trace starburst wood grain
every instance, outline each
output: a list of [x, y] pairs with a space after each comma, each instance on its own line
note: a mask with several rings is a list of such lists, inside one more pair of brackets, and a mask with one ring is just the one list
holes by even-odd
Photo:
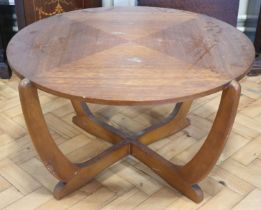
[[[238, 82], [248, 71], [254, 58], [253, 46], [245, 36], [229, 25], [214, 19], [204, 16], [182, 11], [152, 8], [117, 8], [80, 11], [54, 17], [34, 24], [18, 33], [9, 46], [9, 60], [12, 67], [22, 79], [19, 86], [19, 93], [24, 117], [35, 147], [46, 168], [60, 181], [56, 186], [54, 192], [55, 198], [60, 199], [76, 191], [92, 181], [98, 174], [107, 169], [123, 177], [133, 172], [129, 169], [142, 169], [146, 165], [173, 187], [196, 203], [202, 202], [205, 209], [212, 205], [217, 205], [223, 198], [232, 193], [232, 200], [227, 200], [226, 205], [230, 208], [244, 196], [227, 188], [221, 188], [227, 184], [221, 181], [213, 190], [211, 186], [215, 181], [210, 176], [201, 189], [197, 183], [207, 176], [217, 161], [229, 136], [236, 115], [240, 94], [240, 86]], [[136, 135], [130, 135], [117, 129], [115, 125], [111, 125], [99, 120], [83, 102], [90, 102], [121, 105], [147, 104], [186, 101], [177, 105], [173, 112], [155, 128], [161, 130], [159, 134], [150, 133], [145, 142], [150, 143], [172, 132], [169, 125], [173, 125], [173, 131], [178, 132], [179, 126], [184, 127], [184, 123], [191, 104], [191, 100], [219, 91], [223, 91], [218, 111], [208, 136], [202, 146], [189, 162], [180, 158], [178, 149], [190, 149], [194, 142], [189, 141], [192, 137], [187, 130], [187, 139], [176, 147], [169, 147], [169, 153], [159, 154], [164, 144], [158, 147], [159, 153], [143, 143], [143, 139]], [[78, 155], [82, 163], [73, 163], [70, 159], [74, 157], [73, 147], [69, 148], [70, 142], [59, 149], [59, 141], [51, 137], [41, 109], [37, 88], [61, 96], [70, 98], [76, 111], [75, 123], [95, 136], [93, 140], [105, 136], [110, 143], [117, 143], [109, 148], [104, 147], [91, 158]], [[232, 159], [226, 160], [240, 147], [234, 146], [220, 159], [225, 162], [219, 166], [225, 171], [230, 167], [241, 170], [238, 176], [251, 185], [261, 185], [255, 172], [260, 165], [259, 158], [251, 162], [251, 175], [247, 174], [245, 168]], [[106, 188], [102, 186], [96, 192], [73, 205], [72, 209], [87, 207], [102, 208], [117, 197], [114, 186]], [[122, 184], [129, 190], [133, 184], [153, 199], [158, 197], [156, 191], [167, 193], [156, 181], [148, 177], [142, 179], [147, 185], [138, 183], [135, 177], [143, 177], [137, 170], [129, 180], [130, 184]], [[61, 137], [68, 139], [76, 133], [65, 124], [64, 120], [69, 119], [72, 115], [64, 115], [62, 120], [53, 114], [46, 114], [47, 122], [51, 119], [49, 129], [59, 133]], [[56, 36], [47, 40], [39, 31], [39, 27], [51, 32], [51, 23], [59, 20], [60, 25], [69, 27], [59, 29], [64, 30], [65, 37]], [[244, 124], [258, 132], [258, 126], [247, 116], [240, 113], [237, 121], [244, 119]], [[49, 197], [39, 196], [34, 192], [30, 192], [35, 201], [31, 208], [42, 205]], [[122, 23], [129, 17], [131, 13], [138, 26], [131, 30]], [[30, 175], [35, 176], [30, 167], [39, 161], [35, 160], [22, 166]], [[23, 59], [18, 62], [14, 58], [21, 54], [19, 50], [33, 49], [30, 53], [21, 55]], [[11, 208], [26, 203], [30, 195], [7, 207]], [[206, 199], [215, 194], [219, 195], [205, 205], [203, 190], [207, 194]], [[24, 59], [29, 60], [42, 54], [42, 59], [23, 64]], [[84, 153], [91, 142], [86, 142], [78, 151]], [[165, 208], [172, 205], [176, 198], [161, 204]], [[23, 120], [19, 116], [13, 120], [23, 128]], [[137, 209], [146, 207], [149, 202], [136, 205]], [[96, 193], [104, 199], [96, 203]], [[214, 112], [210, 111], [205, 117], [211, 119]], [[240, 56], [241, 60], [235, 66], [236, 56]], [[68, 149], [68, 155], [61, 152], [64, 147]], [[108, 33], [117, 29], [123, 29], [118, 33]], [[40, 183], [44, 182], [44, 177], [37, 177]], [[138, 159], [127, 159], [130, 154]], [[93, 132], [98, 127], [101, 133]], [[129, 168], [122, 170], [125, 163]], [[120, 138], [113, 140], [113, 134]], [[73, 54], [67, 53], [71, 47]], [[122, 158], [127, 158], [115, 166]], [[243, 145], [248, 142], [239, 140]], [[236, 41], [240, 41], [240, 45], [235, 45]], [[124, 17], [119, 20], [119, 13]], [[211, 188], [204, 190], [208, 184]], [[79, 51], [73, 50], [76, 45]], [[17, 179], [11, 179], [14, 184]], [[24, 39], [23, 44], [18, 40]], [[42, 192], [41, 186], [37, 191]], [[16, 167], [15, 163], [8, 162]], [[45, 184], [48, 189], [51, 185]], [[201, 146], [202, 142], [195, 147]], [[8, 169], [5, 176], [9, 174]], [[81, 22], [80, 18], [86, 22]], [[20, 178], [18, 183], [22, 183]]]
[[184, 101], [206, 95], [222, 89], [232, 80], [242, 78], [248, 71], [254, 59], [255, 54], [253, 46], [248, 38], [229, 24], [220, 21], [209, 17], [193, 13], [170, 9], [140, 7], [136, 8], [128, 8], [90, 9], [71, 12], [45, 19], [31, 25], [16, 35], [9, 44], [7, 52], [9, 63], [14, 71], [30, 80], [39, 88], [66, 97], [74, 97], [90, 102], [122, 105], [139, 104], [146, 104]]

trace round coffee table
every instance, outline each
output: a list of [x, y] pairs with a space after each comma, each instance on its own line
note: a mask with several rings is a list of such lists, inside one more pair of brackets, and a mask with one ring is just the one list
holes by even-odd
[[[178, 10], [147, 7], [126, 8], [92, 9], [75, 11], [45, 19], [31, 25], [20, 31], [10, 42], [7, 53], [10, 66], [21, 78], [19, 89], [22, 108], [28, 129], [35, 147], [47, 169], [60, 180], [54, 191], [55, 198], [59, 199], [83, 186], [95, 177], [98, 173], [126, 156], [131, 155], [147, 165], [173, 187], [195, 202], [200, 202], [203, 198], [203, 193], [197, 183], [206, 177], [215, 164], [224, 147], [233, 124], [240, 97], [240, 86], [237, 81], [246, 75], [254, 61], [255, 53], [252, 44], [248, 38], [233, 27], [221, 21], [202, 15]], [[38, 96], [37, 89], [70, 99], [76, 112], [73, 122], [86, 131], [113, 144], [113, 146], [92, 159], [82, 163], [72, 163], [67, 159], [54, 142], [48, 130], [41, 108]], [[219, 91], [223, 91], [219, 109], [210, 132], [204, 144], [195, 156], [184, 166], [174, 164], [160, 156], [146, 145], [175, 133], [189, 125], [186, 116], [194, 99], [214, 93]], [[172, 113], [167, 118], [135, 135], [130, 136], [98, 119], [93, 115], [88, 107], [87, 103], [115, 105], [145, 105], [169, 103], [176, 103]]]

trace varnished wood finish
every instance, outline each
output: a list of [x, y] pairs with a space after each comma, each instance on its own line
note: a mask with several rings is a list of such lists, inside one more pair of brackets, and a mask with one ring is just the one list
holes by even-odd
[[237, 110], [239, 102], [241, 90], [240, 86], [237, 81], [233, 81], [223, 92], [219, 108], [217, 114], [210, 132], [205, 142], [201, 148], [192, 160], [184, 167], [179, 170], [183, 178], [189, 182], [194, 184], [199, 182], [208, 175], [211, 170], [214, 166], [219, 157], [222, 152], [227, 141], [233, 125]]
[[[260, 202], [261, 192], [260, 188], [261, 170], [261, 132], [260, 128], [261, 106], [261, 77], [247, 77], [241, 82], [242, 90], [238, 112], [232, 131], [226, 146], [217, 164], [208, 176], [200, 184], [204, 194], [204, 201], [197, 206], [178, 192], [170, 187], [147, 167], [135, 158], [128, 157], [106, 169], [85, 186], [76, 191], [72, 195], [57, 202], [50, 192], [54, 187], [56, 180], [49, 173], [39, 159], [37, 153], [34, 149], [23, 119], [19, 101], [17, 89], [20, 80], [15, 75], [9, 80], [0, 81], [2, 88], [0, 92], [1, 97], [0, 106], [0, 124], [1, 134], [0, 154], [1, 158], [0, 163], [0, 208], [4, 210], [11, 209], [33, 209], [37, 210], [60, 209], [115, 209], [119, 210], [136, 209], [143, 210], [147, 209], [208, 210], [221, 209], [246, 210], [250, 208], [254, 210], [260, 210]], [[71, 127], [71, 116], [75, 115], [69, 100], [61, 98], [39, 91], [39, 96], [46, 120], [55, 141], [69, 159], [79, 162], [89, 159], [109, 146], [107, 142], [100, 141], [75, 127]], [[221, 94], [217, 93], [194, 101], [188, 117], [192, 124], [186, 129], [173, 136], [153, 144], [149, 147], [172, 163], [187, 163], [205, 140], [217, 110]], [[173, 105], [128, 107], [88, 105], [94, 114], [114, 125], [119, 125], [123, 130], [127, 130], [129, 134], [135, 134], [150, 122], [156, 122], [172, 110]]]
[[172, 186], [197, 203], [203, 201], [203, 194], [197, 183], [201, 181], [210, 171], [214, 166], [219, 157], [222, 152], [231, 130], [235, 118], [240, 96], [240, 85], [234, 80], [223, 92], [218, 112], [208, 137], [199, 151], [192, 160], [183, 166], [177, 166], [164, 159], [152, 150], [145, 146], [136, 142], [132, 144], [131, 154], [138, 159], [150, 167], [154, 172], [158, 174], [167, 182]]
[[[106, 140], [112, 143], [117, 143], [123, 139], [124, 135], [111, 126], [99, 120], [92, 114], [87, 106], [80, 101], [74, 100], [72, 100], [72, 104], [75, 110], [77, 115], [73, 118], [73, 122], [80, 127], [86, 131], [104, 140]], [[84, 106], [84, 110], [82, 106]]]
[[[193, 201], [198, 203], [203, 200], [203, 194], [197, 183], [203, 179], [214, 166], [224, 147], [234, 121], [240, 95], [240, 87], [237, 81], [247, 73], [254, 58], [254, 50], [248, 39], [229, 25], [205, 16], [174, 10], [150, 8], [116, 8], [80, 11], [73, 12], [44, 20], [21, 31], [11, 42], [8, 49], [8, 58], [12, 67], [23, 79], [19, 87], [21, 102], [28, 129], [38, 153], [49, 171], [60, 180], [54, 191], [54, 195], [58, 200], [73, 192], [87, 183], [103, 170], [128, 155], [132, 155], [147, 165], [168, 183]], [[95, 157], [83, 163], [73, 163], [66, 158], [54, 142], [48, 131], [41, 109], [37, 92], [37, 88], [59, 95], [70, 98], [76, 112], [74, 122], [85, 130], [114, 144], [113, 146]], [[183, 166], [175, 165], [165, 159], [145, 145], [167, 136], [178, 131], [187, 125], [186, 116], [189, 110], [193, 99], [219, 90], [223, 90], [220, 106], [211, 130], [205, 142], [193, 159]], [[136, 135], [130, 136], [98, 119], [93, 115], [85, 102], [90, 102], [123, 105], [163, 103], [173, 101], [178, 102], [185, 99], [184, 103], [179, 103], [169, 117]], [[52, 23], [59, 19], [61, 24], [60, 32], [64, 37], [58, 35], [53, 38], [44, 36], [49, 29], [55, 32], [56, 27], [52, 28]], [[126, 22], [131, 16], [134, 23], [138, 25], [131, 29]], [[74, 51], [75, 46], [79, 47], [78, 52]], [[239, 61], [235, 54], [241, 57]], [[98, 24], [90, 26], [90, 23]], [[23, 48], [24, 54], [20, 53]], [[186, 57], [182, 54], [187, 52]]]
[[54, 190], [54, 196], [56, 199], [60, 199], [69, 194], [73, 192], [83, 186], [89, 182], [100, 172], [113, 164], [129, 154], [129, 148], [130, 146], [128, 142], [124, 142], [116, 145], [105, 151], [99, 155], [88, 161], [84, 163], [80, 164], [80, 170], [76, 171], [74, 176], [70, 181], [66, 183], [62, 182], [62, 181], [57, 184]]
[[125, 138], [137, 138], [142, 143], [147, 145], [162, 139], [174, 134], [183, 129], [189, 125], [189, 121], [186, 117], [188, 113], [192, 103], [192, 101], [177, 104], [171, 114], [166, 118], [162, 120], [156, 124], [152, 125], [145, 129], [137, 133], [136, 135], [130, 136], [122, 131], [113, 127], [98, 119], [92, 114], [88, 106], [83, 102], [75, 100], [72, 100], [72, 104], [75, 110], [76, 114], [73, 118], [73, 122], [80, 127], [86, 131], [102, 139], [114, 144], [119, 142]]
[[[197, 183], [203, 179], [208, 174], [215, 164], [223, 149], [232, 127], [235, 117], [240, 95], [240, 85], [235, 81], [231, 82], [223, 92], [218, 112], [212, 128], [208, 137], [202, 147], [192, 160], [183, 166], [177, 166], [166, 160], [142, 143], [143, 139], [139, 137], [136, 138], [123, 135], [119, 135], [120, 138], [113, 141], [112, 133], [114, 136], [118, 132], [115, 128], [115, 133], [106, 128], [105, 124], [100, 124], [95, 120], [94, 116], [89, 113], [91, 111], [82, 104], [82, 112], [78, 106], [79, 102], [72, 102], [77, 113], [77, 117], [82, 121], [86, 120], [87, 131], [112, 142], [116, 144], [99, 155], [90, 160], [80, 164], [76, 164], [72, 163], [63, 155], [54, 142], [48, 131], [41, 109], [38, 97], [37, 90], [28, 79], [23, 79], [19, 87], [21, 102], [26, 123], [35, 146], [41, 158], [49, 171], [59, 179], [61, 180], [57, 185], [54, 191], [55, 198], [60, 199], [78, 189], [87, 183], [92, 179], [100, 172], [117, 161], [128, 155], [132, 155], [147, 165], [167, 182], [196, 203], [203, 201], [203, 194]], [[184, 121], [191, 104], [191, 102], [179, 105], [175, 114], [177, 122]], [[149, 141], [145, 139], [144, 143], [150, 143], [155, 140], [154, 135], [161, 138], [161, 133], [149, 136]], [[163, 133], [170, 130], [169, 126], [176, 128], [177, 124], [169, 123], [166, 127], [162, 127]], [[87, 113], [87, 117], [82, 117]]]
[[141, 132], [142, 133], [138, 135], [139, 142], [143, 143], [144, 144], [149, 144], [178, 132], [186, 127], [190, 124], [188, 119], [186, 117], [189, 111], [192, 104], [192, 101], [188, 101], [183, 103], [177, 104], [175, 108], [168, 118], [164, 119], [163, 121], [156, 125], [153, 125], [150, 127]]
[[129, 154], [129, 145], [128, 141], [120, 143], [110, 148], [91, 160], [80, 164], [71, 163], [63, 154], [56, 145], [48, 131], [48, 129], [42, 113], [40, 104], [36, 88], [32, 84], [29, 80], [23, 79], [20, 84], [19, 88], [20, 98], [25, 120], [34, 145], [47, 169], [56, 177], [61, 181], [57, 185], [54, 192], [55, 198], [59, 199], [76, 190], [87, 183], [92, 179], [100, 172], [106, 168]]
[[254, 50], [252, 44], [247, 37], [228, 24], [209, 17], [187, 12], [170, 9], [138, 7], [139, 8], [128, 8], [90, 9], [66, 13], [42, 20], [29, 26], [17, 34], [9, 44], [7, 53], [9, 62], [13, 70], [21, 76], [29, 79], [40, 89], [62, 96], [70, 98], [74, 97], [90, 102], [122, 105], [145, 104], [153, 104], [168, 102], [180, 102], [197, 98], [223, 89], [231, 80], [243, 77], [248, 71], [254, 59]]
[[53, 140], [49, 132], [46, 124], [44, 119], [39, 100], [37, 90], [31, 83], [28, 79], [25, 79], [20, 82], [19, 89], [20, 98], [24, 116], [28, 129], [34, 145], [42, 160], [47, 169], [55, 176], [60, 180], [67, 181], [73, 177], [75, 171], [77, 171], [78, 167], [70, 162], [61, 152]]
[[197, 203], [201, 202], [203, 199], [203, 193], [199, 186], [195, 184], [193, 185], [188, 182], [186, 182], [183, 178], [178, 172], [178, 166], [177, 166], [166, 160], [149, 148], [144, 146], [144, 145], [136, 142], [132, 145], [131, 149], [132, 155], [145, 164], [151, 168], [154, 172], [160, 176], [169, 184], [183, 194], [192, 200]]

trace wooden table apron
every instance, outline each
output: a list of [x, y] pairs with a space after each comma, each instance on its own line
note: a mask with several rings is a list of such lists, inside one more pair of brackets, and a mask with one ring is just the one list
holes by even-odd
[[[203, 199], [203, 192], [197, 184], [207, 176], [215, 164], [224, 148], [232, 127], [236, 114], [240, 96], [240, 86], [237, 80], [243, 77], [249, 70], [254, 59], [254, 49], [251, 43], [246, 37], [231, 26], [215, 19], [205, 16], [177, 10], [144, 7], [146, 8], [116, 8], [83, 10], [52, 17], [33, 24], [19, 32], [9, 44], [7, 53], [10, 66], [21, 78], [19, 89], [20, 98], [23, 112], [29, 132], [35, 147], [43, 163], [50, 172], [61, 181], [54, 188], [54, 197], [60, 199], [78, 189], [90, 181], [100, 172], [128, 155], [133, 156], [148, 166], [171, 186], [195, 202], [200, 203]], [[41, 109], [37, 89], [70, 99], [76, 113], [73, 122], [86, 131], [114, 145], [94, 158], [82, 163], [72, 163], [60, 150], [50, 134]], [[194, 157], [184, 165], [176, 165], [165, 159], [151, 149], [147, 145], [178, 132], [189, 125], [189, 121], [186, 117], [194, 99], [213, 93], [223, 91], [218, 111], [212, 127], [203, 145]], [[134, 135], [130, 136], [98, 119], [93, 115], [86, 102], [120, 105], [129, 105], [160, 104], [171, 102], [176, 103], [172, 112], [168, 117], [157, 123]]]

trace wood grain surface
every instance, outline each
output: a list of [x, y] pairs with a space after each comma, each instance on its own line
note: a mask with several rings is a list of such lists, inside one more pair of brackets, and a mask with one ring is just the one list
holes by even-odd
[[171, 9], [142, 7], [134, 8], [105, 8], [81, 10], [58, 15], [42, 20], [27, 27], [18, 33], [10, 42], [7, 53], [9, 62], [13, 70], [19, 75], [32, 81], [36, 87], [60, 96], [80, 99], [88, 102], [121, 105], [147, 104], [186, 101], [221, 90], [233, 80], [242, 78], [248, 71], [253, 62], [255, 53], [252, 44], [247, 37], [230, 25], [215, 19], [198, 14]]

